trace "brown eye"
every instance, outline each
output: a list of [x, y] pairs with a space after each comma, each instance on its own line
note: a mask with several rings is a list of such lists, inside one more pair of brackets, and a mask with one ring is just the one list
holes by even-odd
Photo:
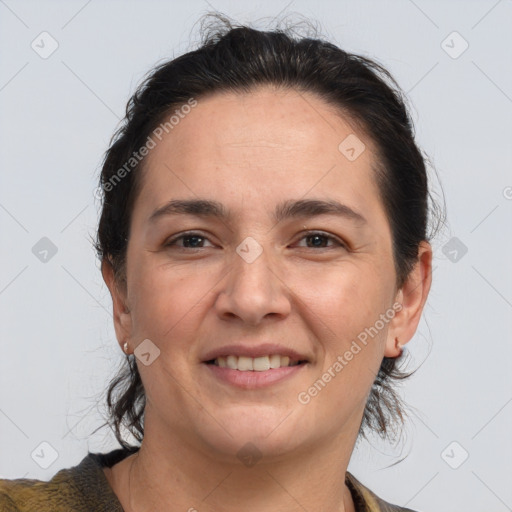
[[205, 238], [195, 235], [188, 235], [190, 236], [186, 236], [182, 237], [183, 243], [185, 247], [191, 247], [195, 248], [197, 247], [201, 247], [204, 242]]
[[[190, 232], [171, 238], [165, 245], [166, 247], [175, 246], [182, 248], [204, 248], [204, 242], [209, 240], [204, 236], [199, 233]], [[182, 244], [178, 244], [179, 241], [182, 241]]]
[[[321, 232], [311, 232], [313, 233], [308, 233], [301, 238], [301, 240], [306, 240], [306, 247], [311, 248], [328, 248], [337, 246], [340, 247], [345, 247], [345, 245], [335, 237], [331, 235]], [[330, 245], [326, 245], [330, 242], [334, 243]], [[304, 247], [304, 245], [301, 246]]]
[[323, 235], [313, 234], [315, 235], [309, 235], [304, 238], [310, 242], [309, 247], [325, 247], [329, 242], [329, 238]]

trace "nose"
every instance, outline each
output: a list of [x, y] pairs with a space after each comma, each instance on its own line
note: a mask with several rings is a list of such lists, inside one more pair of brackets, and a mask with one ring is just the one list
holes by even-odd
[[280, 276], [276, 265], [272, 258], [268, 258], [268, 250], [264, 250], [253, 262], [248, 262], [237, 253], [234, 256], [234, 261], [215, 302], [215, 310], [223, 320], [236, 319], [256, 327], [266, 318], [285, 318], [291, 311], [290, 291]]

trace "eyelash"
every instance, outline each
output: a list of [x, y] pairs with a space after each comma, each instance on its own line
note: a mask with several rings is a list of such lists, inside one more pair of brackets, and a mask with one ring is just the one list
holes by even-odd
[[[339, 247], [347, 249], [347, 246], [336, 237], [327, 233], [319, 231], [309, 231], [304, 233], [302, 237], [298, 240], [302, 240], [308, 237], [319, 236], [324, 238], [329, 241], [335, 242]], [[198, 232], [190, 231], [181, 234], [170, 239], [165, 243], [165, 247], [170, 247], [174, 246], [177, 241], [184, 239], [188, 237], [196, 237], [207, 240], [209, 239]], [[203, 247], [178, 247], [181, 249], [203, 249]], [[319, 247], [319, 249], [328, 249], [334, 247]], [[308, 248], [314, 249], [314, 247], [305, 247]]]
[[[334, 242], [338, 246], [342, 248], [347, 248], [346, 244], [345, 244], [336, 237], [327, 233], [320, 231], [309, 231], [304, 233], [299, 240], [302, 240], [309, 237], [317, 236], [322, 237], [329, 241]], [[319, 247], [319, 249], [325, 249], [334, 248], [334, 246], [329, 247]], [[312, 249], [315, 247], [310, 247]]]
[[[191, 231], [192, 232], [186, 232], [174, 237], [173, 237], [167, 241], [164, 245], [165, 247], [169, 247], [174, 246], [176, 241], [189, 237], [191, 237], [195, 236], [201, 238], [206, 239], [208, 238], [204, 236], [200, 233]], [[181, 248], [179, 249], [202, 249], [202, 247], [194, 248], [179, 247]]]

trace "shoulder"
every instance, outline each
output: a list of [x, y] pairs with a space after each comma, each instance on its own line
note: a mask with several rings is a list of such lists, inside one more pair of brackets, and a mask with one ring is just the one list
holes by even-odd
[[64, 506], [73, 502], [72, 498], [76, 493], [71, 481], [64, 478], [61, 470], [52, 480], [47, 482], [39, 480], [22, 478], [10, 480], [0, 479], [0, 510], [3, 512], [26, 512], [34, 510], [38, 510], [38, 512], [62, 511], [67, 510]]
[[127, 452], [116, 450], [107, 454], [100, 454], [88, 453], [77, 466], [60, 470], [48, 481], [22, 478], [18, 479], [0, 479], [0, 512], [87, 512], [91, 511], [100, 512], [122, 512], [122, 508], [109, 484], [103, 471], [103, 467], [108, 467], [125, 456]]
[[416, 512], [410, 509], [401, 507], [387, 502], [380, 498], [365, 486], [350, 473], [347, 472], [345, 481], [351, 492], [354, 501], [356, 512]]
[[9, 496], [8, 491], [4, 487], [5, 480], [0, 479], [0, 511], [5, 512], [20, 512], [19, 510], [13, 501]]

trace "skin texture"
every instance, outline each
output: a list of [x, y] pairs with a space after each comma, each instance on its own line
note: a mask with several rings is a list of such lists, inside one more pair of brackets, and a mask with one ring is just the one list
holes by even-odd
[[[146, 392], [145, 435], [140, 451], [104, 472], [126, 511], [161, 510], [173, 505], [172, 510], [225, 511], [244, 511], [354, 510], [349, 491], [343, 482], [370, 389], [383, 357], [395, 357], [415, 333], [430, 288], [432, 251], [427, 241], [420, 246], [417, 264], [401, 291], [396, 289], [391, 233], [371, 168], [375, 155], [370, 140], [321, 99], [308, 93], [262, 87], [250, 93], [217, 94], [198, 100], [198, 105], [151, 151], [145, 165], [141, 191], [134, 205], [127, 255], [127, 286], [114, 282], [111, 266], [104, 261], [102, 273], [112, 295], [116, 335], [121, 346], [127, 340], [132, 351], [146, 338], [157, 346], [161, 354], [148, 367], [137, 361]], [[307, 356], [308, 363], [291, 377], [262, 389], [241, 389], [215, 379], [202, 359], [206, 352], [230, 344], [256, 345], [266, 342], [281, 344]], [[348, 349], [360, 333], [373, 324], [397, 302], [403, 307], [306, 406], [298, 401], [298, 394], [309, 389]], [[275, 221], [272, 216], [277, 203], [301, 199], [337, 200], [364, 215], [366, 224], [333, 215], [308, 216]], [[233, 215], [226, 220], [188, 215], [164, 216], [152, 224], [148, 220], [152, 212], [172, 199], [200, 199], [220, 201]], [[337, 147], [349, 134], [355, 134], [367, 147], [357, 159], [351, 162]], [[249, 264], [235, 250], [246, 237], [253, 237], [263, 249], [259, 257]], [[250, 441], [263, 457], [253, 467], [244, 466], [236, 454]], [[199, 233], [192, 246], [182, 239], [166, 248], [166, 240], [190, 229]], [[318, 248], [305, 230], [323, 231], [345, 245], [322, 238]]]

